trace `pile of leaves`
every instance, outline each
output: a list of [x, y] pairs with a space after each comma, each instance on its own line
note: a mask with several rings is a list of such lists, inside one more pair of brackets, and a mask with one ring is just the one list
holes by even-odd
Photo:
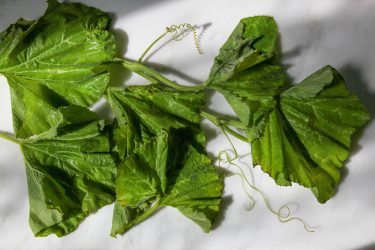
[[[29, 223], [35, 236], [59, 235], [63, 236], [75, 230], [82, 220], [105, 205], [115, 203], [111, 236], [123, 233], [153, 214], [159, 207], [172, 206], [201, 227], [204, 232], [209, 232], [220, 209], [224, 177], [212, 163], [205, 150], [206, 137], [199, 123], [205, 117], [227, 132], [251, 144], [253, 165], [259, 165], [278, 185], [287, 186], [294, 182], [311, 189], [319, 202], [324, 203], [332, 197], [340, 180], [342, 166], [349, 153], [351, 135], [369, 120], [369, 115], [357, 97], [350, 94], [340, 74], [330, 66], [323, 67], [295, 86], [288, 83], [279, 61], [278, 30], [273, 17], [259, 16], [242, 19], [222, 47], [215, 59], [207, 80], [202, 85], [189, 87], [173, 82], [140, 61], [116, 58], [116, 44], [113, 33], [109, 29], [110, 19], [108, 13], [77, 3], [60, 3], [55, 0], [49, 0], [47, 10], [41, 18], [31, 21], [20, 19], [0, 34], [0, 73], [7, 78], [11, 93], [14, 137], [2, 133], [1, 137], [19, 143], [26, 165], [30, 210]], [[127, 86], [123, 89], [107, 87], [110, 77], [108, 64], [119, 64], [149, 80], [149, 85]], [[212, 89], [222, 93], [237, 115], [238, 121], [220, 117], [205, 111], [206, 89]], [[96, 113], [88, 109], [104, 95], [116, 117], [110, 125], [99, 119]]]

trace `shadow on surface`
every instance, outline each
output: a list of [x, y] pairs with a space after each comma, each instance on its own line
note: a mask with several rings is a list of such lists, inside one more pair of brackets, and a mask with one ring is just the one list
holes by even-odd
[[[359, 142], [363, 137], [365, 130], [372, 121], [375, 114], [375, 107], [374, 103], [375, 97], [375, 93], [371, 92], [369, 85], [364, 78], [363, 70], [358, 66], [354, 64], [347, 64], [337, 69], [343, 77], [348, 88], [351, 94], [356, 95], [370, 113], [371, 119], [363, 128], [361, 128], [353, 134], [352, 139], [349, 158], [345, 162], [345, 167], [342, 170], [342, 176], [341, 181], [344, 182], [349, 173], [349, 169], [346, 167], [350, 162], [351, 158], [359, 152], [362, 148]], [[339, 185], [338, 190], [339, 192], [340, 187]]]
[[375, 250], [375, 242], [373, 243], [371, 243], [367, 245], [357, 248], [351, 249], [352, 250]]
[[295, 47], [295, 48], [282, 54], [282, 59], [277, 62], [281, 65], [281, 66], [286, 76], [286, 79], [285, 79], [288, 84], [295, 83], [296, 85], [294, 77], [291, 77], [293, 76], [287, 73], [287, 72], [293, 65], [289, 63], [285, 62], [289, 59], [291, 59], [297, 57], [301, 54], [302, 48], [300, 47]]
[[231, 196], [223, 196], [222, 199], [220, 207], [220, 211], [217, 216], [213, 225], [212, 229], [214, 230], [219, 227], [224, 220], [225, 218], [225, 214], [228, 209], [230, 205], [233, 201], [233, 197]]
[[[18, 150], [13, 150], [8, 145], [4, 151], [3, 149], [3, 144], [0, 149], [4, 152], [7, 151], [7, 155], [1, 156], [0, 173], [0, 192], [2, 195], [0, 206], [0, 225], [9, 218], [13, 218], [14, 214], [16, 214], [22, 209], [24, 204], [27, 204], [28, 200], [28, 193], [27, 188], [26, 175], [23, 161], [20, 159], [21, 152]], [[15, 161], [19, 164], [14, 165]]]
[[369, 82], [364, 79], [363, 69], [357, 65], [348, 63], [337, 70], [342, 74], [351, 93], [356, 95], [363, 103], [371, 115], [371, 117], [375, 117], [375, 92], [372, 92], [369, 86]]

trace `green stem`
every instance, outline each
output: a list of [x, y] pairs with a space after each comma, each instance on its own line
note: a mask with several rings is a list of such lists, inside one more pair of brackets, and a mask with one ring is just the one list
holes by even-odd
[[221, 118], [222, 122], [226, 124], [225, 125], [233, 127], [240, 129], [245, 130], [246, 128], [240, 120], [236, 120], [227, 118]]
[[244, 136], [233, 130], [229, 127], [227, 126], [232, 126], [240, 129], [244, 129], [244, 126], [236, 120], [232, 120], [224, 118], [217, 117], [217, 116], [211, 113], [205, 111], [201, 111], [201, 116], [207, 119], [213, 123], [213, 124], [227, 132], [238, 139], [243, 141], [248, 142], [248, 138]]
[[167, 32], [166, 32], [161, 35], [149, 45], [146, 49], [142, 54], [138, 60], [136, 60], [140, 63], [141, 63], [143, 59], [150, 49], [160, 40], [166, 35], [169, 33]]
[[238, 139], [243, 141], [245, 142], [249, 142], [248, 138], [244, 136], [233, 130], [227, 126], [226, 125], [222, 125], [222, 128], [227, 132]]
[[152, 82], [159, 82], [170, 87], [180, 91], [197, 91], [205, 89], [206, 85], [190, 86], [188, 86], [180, 85], [175, 82], [170, 80], [156, 71], [152, 69], [141, 63], [125, 59], [118, 59], [120, 58], [113, 60], [116, 62], [121, 62], [123, 66], [131, 71], [136, 73], [148, 80]]
[[244, 130], [246, 128], [242, 123], [240, 120], [237, 120], [224, 117], [219, 117], [211, 113], [202, 110], [200, 114], [203, 117], [209, 120], [217, 125], [222, 124], [240, 129]]
[[8, 133], [4, 132], [0, 132], [0, 138], [2, 138], [11, 142], [15, 143], [19, 145], [21, 144], [20, 141], [13, 136]]

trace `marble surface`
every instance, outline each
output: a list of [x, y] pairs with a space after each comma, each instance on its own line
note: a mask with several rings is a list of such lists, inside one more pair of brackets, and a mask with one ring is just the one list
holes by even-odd
[[[0, 140], [0, 249], [8, 250], [19, 249], [76, 249], [87, 250], [100, 249], [115, 250], [119, 249], [136, 250], [150, 249], [171, 250], [214, 250], [287, 249], [339, 249], [366, 250], [375, 249], [374, 227], [375, 223], [375, 171], [373, 156], [375, 149], [375, 125], [373, 119], [356, 139], [350, 158], [346, 163], [345, 176], [336, 196], [324, 205], [318, 204], [310, 191], [297, 185], [289, 188], [280, 188], [257, 167], [253, 171], [255, 182], [268, 196], [275, 208], [289, 202], [293, 215], [301, 217], [316, 230], [308, 234], [298, 222], [281, 223], [265, 207], [260, 197], [253, 193], [257, 203], [252, 211], [245, 210], [249, 201], [243, 190], [240, 180], [235, 177], [227, 178], [226, 183], [223, 211], [219, 217], [215, 230], [205, 235], [196, 225], [171, 208], [164, 208], [125, 235], [116, 239], [109, 236], [113, 206], [107, 206], [85, 220], [75, 232], [63, 238], [52, 236], [44, 238], [34, 238], [28, 226], [28, 207], [26, 178], [21, 154], [17, 146], [7, 141]], [[83, 2], [113, 13], [115, 18], [113, 27], [119, 39], [123, 44], [121, 50], [130, 58], [137, 58], [146, 46], [169, 25], [187, 22], [200, 26], [199, 30], [203, 55], [197, 55], [190, 35], [180, 42], [168, 42], [166, 38], [157, 47], [148, 60], [171, 78], [187, 84], [201, 82], [206, 78], [213, 59], [221, 46], [241, 17], [267, 14], [275, 17], [280, 29], [284, 64], [293, 80], [297, 82], [322, 66], [330, 63], [342, 73], [350, 89], [361, 98], [373, 116], [375, 116], [375, 20], [375, 1], [321, 0], [300, 1], [296, 0], [265, 0], [261, 1], [249, 0], [183, 0], [136, 0], [119, 1], [84, 0]], [[41, 15], [46, 7], [45, 0], [0, 0], [0, 31], [21, 17], [32, 19]], [[5, 79], [0, 77], [0, 130], [12, 132], [9, 91]], [[210, 135], [208, 146], [209, 152], [215, 156], [219, 150], [231, 148], [223, 135], [208, 123], [203, 123]], [[213, 94], [210, 101], [210, 108], [231, 114], [232, 110], [227, 106], [219, 94]], [[241, 154], [247, 154], [250, 149], [247, 144], [234, 140]], [[125, 73], [116, 75], [114, 84], [121, 85], [129, 76]], [[130, 76], [129, 83], [141, 83], [140, 77]], [[106, 113], [106, 107], [99, 103], [98, 108], [102, 113]], [[242, 163], [250, 162], [249, 158], [243, 157]]]

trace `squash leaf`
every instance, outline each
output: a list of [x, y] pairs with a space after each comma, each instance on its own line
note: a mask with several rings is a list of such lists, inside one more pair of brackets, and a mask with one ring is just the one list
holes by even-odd
[[269, 113], [263, 136], [252, 142], [252, 149], [253, 165], [260, 164], [263, 170], [268, 173], [281, 185], [290, 185], [290, 182], [296, 182], [312, 190], [319, 202], [324, 203], [332, 197], [340, 180], [342, 167], [349, 154], [351, 135], [369, 120], [369, 114], [356, 96], [350, 95], [341, 76], [331, 66], [326, 66], [313, 74], [297, 85], [282, 93], [278, 108]]
[[[291, 185], [292, 181], [311, 189], [319, 202], [323, 203], [330, 199], [334, 194], [341, 177], [341, 169], [349, 154], [350, 140], [352, 134], [369, 120], [369, 114], [359, 100], [348, 92], [343, 79], [336, 70], [329, 66], [322, 68], [297, 85], [288, 89], [282, 69], [274, 60], [277, 53], [277, 28], [270, 17], [254, 17], [243, 19], [223, 46], [215, 60], [208, 81], [209, 88], [215, 89], [223, 94], [245, 127], [252, 149], [253, 166], [258, 165], [275, 180], [278, 185]], [[268, 55], [261, 60], [250, 60], [243, 68], [236, 58], [249, 58], [246, 50], [240, 51], [238, 47], [241, 41], [254, 41], [247, 44], [256, 55]], [[246, 33], [244, 27], [250, 27]], [[229, 61], [230, 67], [217, 65], [227, 65]]]
[[63, 119], [62, 115], [57, 109], [62, 106], [66, 106], [72, 104], [87, 107], [94, 103], [102, 96], [109, 80], [109, 74], [103, 71], [96, 72], [97, 66], [106, 61], [111, 61], [115, 54], [115, 41], [113, 35], [108, 31], [110, 19], [109, 15], [97, 9], [74, 3], [59, 3], [55, 0], [49, 0], [48, 8], [42, 17], [34, 21], [26, 21], [21, 19], [0, 34], [0, 73], [7, 78], [11, 91], [14, 132], [18, 138], [27, 139], [31, 137], [33, 140], [52, 138]]
[[[110, 154], [110, 147], [107, 133], [102, 130], [104, 121], [98, 121], [94, 112], [78, 107], [65, 107], [60, 111], [67, 114], [68, 119], [64, 121], [64, 125], [58, 128], [58, 135], [52, 138], [35, 141], [27, 141], [20, 144], [26, 164], [26, 169], [29, 193], [30, 213], [29, 221], [31, 229], [36, 236], [46, 236], [53, 233], [59, 236], [63, 236], [75, 230], [81, 221], [89, 215], [104, 206], [112, 203], [115, 199], [115, 180], [117, 172], [116, 166]], [[76, 116], [76, 112], [80, 112], [80, 117]]]
[[209, 75], [209, 83], [221, 83], [227, 80], [233, 76], [266, 60], [273, 57], [278, 54], [278, 31], [276, 23], [272, 17], [268, 16], [255, 16], [253, 17], [243, 18], [239, 23], [221, 48], [218, 56], [215, 57], [214, 62]]
[[219, 210], [223, 186], [223, 178], [212, 165], [204, 150], [205, 137], [199, 126], [200, 118], [199, 111], [204, 102], [204, 94], [199, 92], [177, 92], [158, 85], [151, 85], [147, 86], [132, 86], [122, 90], [111, 89], [108, 94], [108, 98], [117, 118], [117, 126], [114, 131], [114, 140], [120, 160], [116, 184], [117, 198], [113, 219], [112, 236], [125, 232], [148, 217], [160, 206], [171, 206], [177, 208], [180, 212], [200, 225], [205, 232], [209, 231]]

